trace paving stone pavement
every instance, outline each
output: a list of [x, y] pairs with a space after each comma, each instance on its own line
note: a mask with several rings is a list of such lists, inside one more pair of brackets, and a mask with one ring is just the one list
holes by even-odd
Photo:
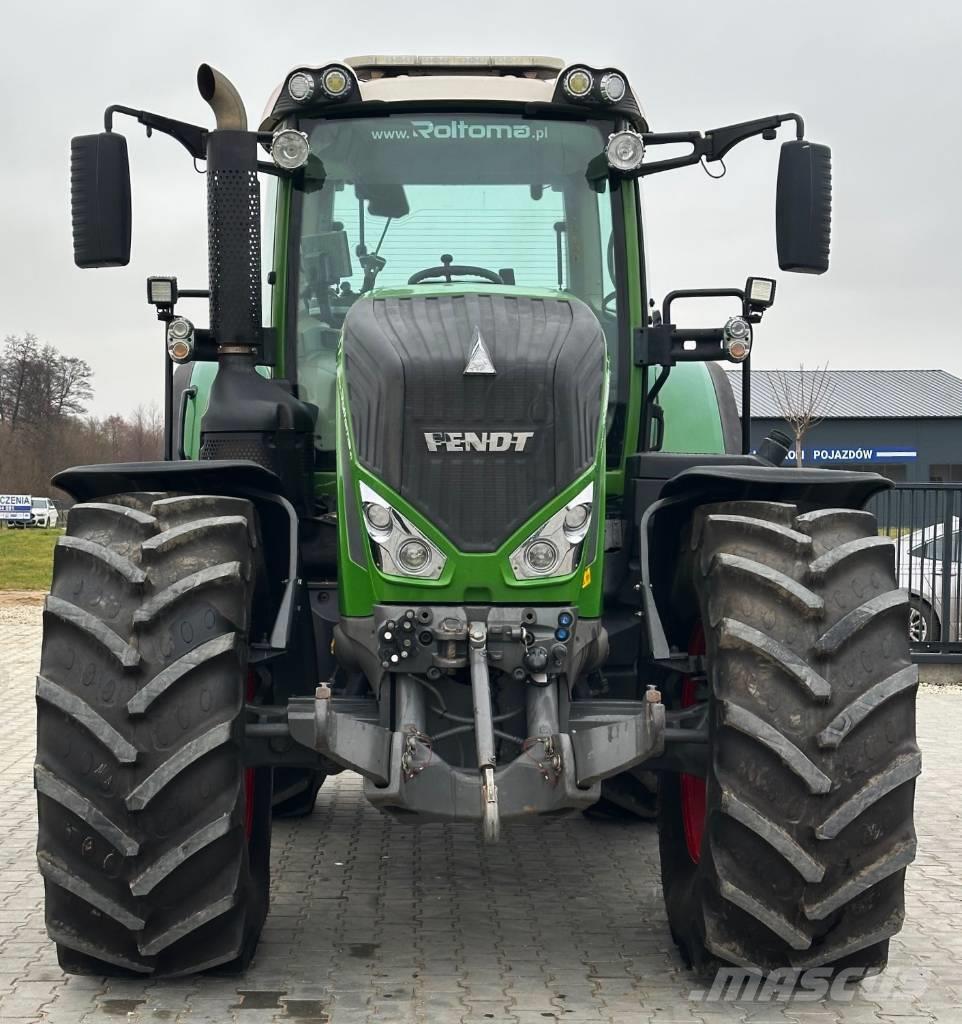
[[158, 981], [64, 977], [44, 933], [41, 883], [35, 868], [35, 803], [30, 774], [34, 753], [34, 680], [39, 654], [39, 613], [14, 616], [0, 607], [0, 687], [6, 711], [0, 754], [0, 1023], [5, 1024], [143, 1024], [164, 1021], [173, 1024], [388, 1024], [505, 1024], [727, 1022], [818, 1024], [908, 1024], [962, 1021], [962, 815], [958, 745], [962, 730], [962, 689], [923, 689], [919, 702], [919, 726], [925, 766], [918, 793], [919, 857], [908, 873], [907, 926], [892, 943], [890, 969], [843, 1000], [710, 1002], [691, 997], [703, 986], [683, 966], [669, 938], [659, 883], [656, 834], [650, 825], [576, 819], [507, 830], [500, 846], [482, 849], [472, 827], [431, 825], [417, 830], [383, 817], [364, 802], [357, 776], [341, 775], [324, 785], [314, 815], [296, 823], [278, 822], [274, 830], [272, 907], [255, 960], [245, 976]]

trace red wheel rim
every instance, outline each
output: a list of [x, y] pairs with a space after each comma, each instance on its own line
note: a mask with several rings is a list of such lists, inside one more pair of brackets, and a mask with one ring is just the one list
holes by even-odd
[[[681, 772], [680, 779], [681, 813], [687, 850], [692, 863], [699, 863], [706, 822], [706, 783], [703, 778]], [[695, 677], [687, 676], [682, 679], [681, 696], [681, 708], [691, 707], [699, 703], [698, 696], [699, 681]], [[689, 655], [694, 656], [704, 655], [705, 651], [704, 633], [700, 623], [693, 632], [689, 647]]]
[[[255, 784], [255, 772], [254, 768], [247, 768], [244, 774], [244, 818], [245, 836], [249, 841], [253, 831]], [[256, 681], [254, 671], [250, 670], [247, 677], [246, 694], [246, 700], [249, 702], [253, 700], [256, 686]]]

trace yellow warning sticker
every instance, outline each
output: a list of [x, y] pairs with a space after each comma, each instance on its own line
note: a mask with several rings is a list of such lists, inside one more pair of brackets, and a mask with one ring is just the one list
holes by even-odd
[[590, 566], [584, 570], [583, 576], [582, 587], [584, 589], [588, 587], [591, 583], [592, 576]]

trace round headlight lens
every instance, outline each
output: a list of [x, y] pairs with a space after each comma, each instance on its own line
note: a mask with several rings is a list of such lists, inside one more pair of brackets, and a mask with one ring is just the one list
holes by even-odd
[[306, 72], [295, 72], [288, 81], [287, 90], [291, 98], [296, 102], [303, 102], [309, 99], [313, 95], [315, 88], [315, 82], [313, 76]]
[[602, 96], [606, 101], [615, 103], [620, 101], [624, 96], [626, 92], [626, 82], [622, 75], [615, 72], [611, 72], [603, 76], [600, 85], [600, 91]]
[[430, 560], [430, 552], [427, 546], [423, 541], [416, 539], [407, 539], [399, 548], [397, 554], [397, 561], [402, 568], [411, 573], [419, 573], [426, 568]]
[[551, 571], [557, 565], [559, 558], [558, 548], [551, 541], [544, 539], [539, 539], [532, 542], [525, 548], [524, 555], [525, 560], [531, 571], [540, 574], [545, 574]]
[[171, 340], [188, 340], [193, 333], [193, 325], [189, 320], [183, 317], [177, 317], [170, 321], [167, 328], [168, 336]]
[[308, 160], [310, 153], [310, 148], [307, 134], [292, 128], [280, 129], [274, 134], [271, 149], [271, 156], [277, 165], [287, 170], [295, 170], [303, 166]]
[[725, 330], [728, 338], [734, 340], [744, 340], [749, 336], [750, 330], [750, 326], [746, 320], [740, 317], [733, 317], [728, 320]]
[[564, 523], [565, 530], [571, 532], [576, 532], [582, 529], [587, 523], [590, 513], [590, 507], [584, 504], [580, 504], [568, 509], [565, 514]]
[[390, 510], [385, 506], [373, 503], [365, 504], [364, 510], [367, 521], [372, 528], [378, 531], [386, 531], [391, 526], [391, 519]]
[[730, 359], [736, 362], [743, 362], [748, 356], [750, 352], [750, 347], [746, 341], [738, 340], [730, 340], [727, 346], [727, 352]]
[[351, 81], [346, 72], [340, 68], [335, 67], [329, 69], [322, 74], [321, 84], [324, 91], [329, 97], [338, 97], [343, 95], [350, 89]]
[[644, 145], [641, 135], [628, 129], [611, 135], [606, 146], [606, 153], [609, 165], [614, 168], [621, 171], [631, 171], [636, 169], [641, 165], [644, 155]]
[[179, 340], [169, 342], [168, 349], [168, 353], [172, 361], [178, 363], [183, 363], [190, 359], [192, 352], [192, 348], [187, 341]]
[[593, 85], [593, 77], [588, 70], [581, 68], [575, 68], [568, 72], [563, 79], [563, 88], [570, 97], [581, 99], [588, 95]]

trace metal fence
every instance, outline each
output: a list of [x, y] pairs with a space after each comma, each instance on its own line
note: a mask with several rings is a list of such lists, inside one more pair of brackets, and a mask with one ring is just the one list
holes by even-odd
[[908, 625], [914, 658], [918, 661], [962, 661], [962, 572], [960, 568], [960, 527], [962, 523], [962, 484], [902, 483], [873, 497], [866, 508], [877, 515], [880, 533], [892, 538], [896, 545], [896, 568], [899, 584], [909, 592], [911, 607]]

